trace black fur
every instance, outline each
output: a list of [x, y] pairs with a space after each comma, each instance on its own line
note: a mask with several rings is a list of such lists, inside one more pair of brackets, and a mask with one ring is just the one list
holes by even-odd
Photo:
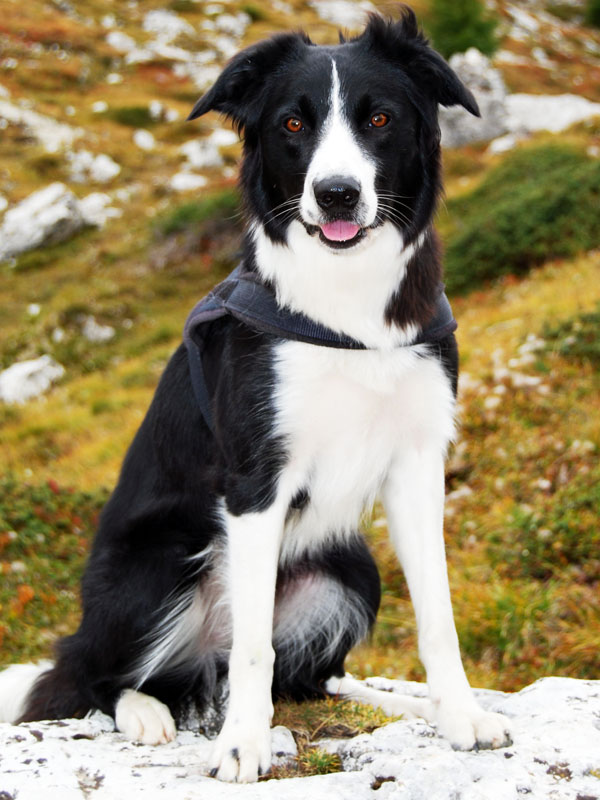
[[[270, 504], [279, 472], [286, 459], [286, 443], [273, 436], [273, 337], [259, 334], [228, 318], [214, 323], [205, 354], [204, 368], [214, 401], [215, 435], [208, 430], [193, 394], [184, 346], [172, 356], [149, 410], [127, 454], [117, 486], [103, 512], [82, 585], [83, 617], [78, 631], [58, 644], [56, 666], [40, 678], [30, 695], [22, 720], [79, 716], [96, 707], [112, 715], [120, 691], [131, 686], [131, 672], [170, 602], [208, 579], [211, 563], [190, 559], [224, 536], [217, 510], [220, 500], [234, 516], [263, 509]], [[308, 162], [316, 137], [284, 138], [273, 119], [298, 112], [315, 131], [326, 110], [325, 64], [334, 50], [339, 63], [353, 66], [344, 72], [348, 95], [357, 99], [351, 113], [358, 133], [375, 100], [386, 98], [400, 122], [393, 133], [381, 133], [372, 153], [386, 168], [379, 171], [377, 190], [396, 189], [404, 198], [394, 218], [408, 243], [429, 229], [440, 189], [439, 133], [436, 104], [459, 104], [477, 114], [477, 103], [419, 31], [413, 13], [407, 10], [396, 24], [372, 15], [364, 33], [333, 48], [315, 46], [305, 34], [283, 34], [249, 48], [232, 59], [212, 89], [196, 104], [190, 119], [215, 109], [230, 117], [245, 136], [241, 181], [248, 215], [262, 221], [271, 240], [284, 243], [291, 216], [276, 217], [272, 209], [302, 190], [303, 171], [297, 166]], [[349, 607], [373, 624], [379, 603], [379, 581], [376, 568], [359, 534], [279, 571], [278, 597], [299, 574], [316, 572], [335, 580]], [[390, 325], [423, 324], [432, 316], [441, 272], [437, 241], [430, 231], [420, 252], [409, 265], [405, 284], [389, 303], [385, 318]], [[343, 674], [344, 657], [357, 638], [351, 627], [324, 661], [314, 657], [328, 642], [328, 629], [316, 629], [310, 652], [291, 673], [280, 668], [286, 644], [276, 654], [273, 692], [301, 699], [322, 693], [321, 684], [329, 676]], [[227, 667], [221, 653], [208, 666], [195, 664], [156, 673], [140, 688], [176, 709], [190, 697], [202, 698], [207, 692], [206, 670], [217, 676]], [[453, 335], [439, 344], [439, 356], [455, 389], [458, 355]], [[290, 513], [301, 513], [311, 497], [301, 492], [292, 502]], [[248, 238], [243, 256], [250, 267], [255, 255]]]

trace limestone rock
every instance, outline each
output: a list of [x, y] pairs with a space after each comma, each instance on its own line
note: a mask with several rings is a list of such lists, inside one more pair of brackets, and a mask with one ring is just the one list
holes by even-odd
[[473, 93], [478, 103], [481, 114], [480, 118], [475, 117], [460, 106], [446, 108], [440, 106], [440, 126], [442, 133], [442, 145], [449, 148], [458, 147], [473, 142], [490, 140], [503, 135], [509, 130], [506, 103], [507, 90], [500, 72], [492, 66], [490, 59], [474, 48], [470, 48], [466, 53], [453, 55], [450, 59], [449, 64], [463, 82]]
[[[600, 797], [599, 759], [600, 747], [600, 682], [547, 677], [515, 694], [479, 690], [475, 692], [486, 709], [504, 712], [512, 721], [514, 744], [496, 751], [458, 752], [436, 735], [433, 727], [420, 720], [395, 722], [354, 739], [321, 741], [318, 745], [339, 753], [344, 771], [328, 775], [261, 782], [255, 785], [227, 785], [207, 777], [211, 741], [192, 731], [180, 731], [175, 742], [157, 747], [133, 744], [114, 731], [113, 720], [97, 713], [87, 719], [19, 725], [0, 724], [0, 793], [21, 800], [37, 800], [42, 796], [60, 796], [61, 800], [80, 800], [82, 796], [98, 800], [181, 797], [187, 800], [306, 800], [357, 800], [397, 798], [404, 800], [505, 800], [522, 796], [550, 800], [571, 800]], [[380, 678], [368, 681], [379, 688], [418, 694], [425, 692], [423, 685]], [[273, 751], [289, 758], [294, 752], [289, 734], [277, 728], [273, 732]]]
[[52, 383], [64, 376], [65, 368], [48, 355], [44, 355], [39, 358], [15, 363], [0, 373], [0, 401], [10, 404], [23, 404], [47, 391]]
[[576, 123], [596, 116], [600, 117], [600, 103], [594, 103], [581, 96], [570, 94], [555, 95], [551, 96], [543, 95], [534, 95], [517, 93], [508, 96], [506, 102], [507, 111], [509, 115], [508, 122], [511, 130], [531, 132], [545, 130], [557, 133]]
[[5, 120], [9, 123], [23, 126], [29, 135], [41, 144], [47, 152], [53, 153], [71, 145], [77, 139], [83, 135], [82, 129], [72, 127], [63, 123], [58, 122], [51, 118], [34, 111], [27, 107], [20, 106], [7, 100], [0, 100], [0, 119]]
[[46, 244], [54, 244], [67, 240], [86, 225], [77, 198], [63, 183], [55, 182], [29, 196], [5, 213], [0, 229], [0, 262]]

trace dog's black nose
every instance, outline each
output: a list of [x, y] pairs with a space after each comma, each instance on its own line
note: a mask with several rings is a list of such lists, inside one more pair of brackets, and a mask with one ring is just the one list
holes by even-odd
[[331, 212], [352, 210], [357, 205], [360, 195], [360, 184], [355, 180], [351, 178], [341, 177], [336, 177], [338, 176], [314, 182], [313, 189], [317, 203], [321, 209]]

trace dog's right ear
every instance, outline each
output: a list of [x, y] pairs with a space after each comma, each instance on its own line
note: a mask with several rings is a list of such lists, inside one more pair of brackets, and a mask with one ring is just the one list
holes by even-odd
[[246, 127], [249, 121], [255, 116], [264, 93], [267, 76], [276, 75], [282, 64], [290, 62], [299, 57], [302, 51], [313, 43], [303, 32], [277, 35], [249, 47], [237, 54], [227, 65], [211, 89], [197, 102], [187, 120], [192, 120], [212, 110], [218, 111], [229, 117], [239, 131]]

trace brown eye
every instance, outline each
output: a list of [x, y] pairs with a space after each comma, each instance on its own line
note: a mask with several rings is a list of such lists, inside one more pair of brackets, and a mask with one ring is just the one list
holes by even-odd
[[383, 127], [388, 124], [389, 120], [388, 114], [381, 113], [377, 113], [372, 116], [370, 120], [370, 126], [379, 128]]
[[295, 133], [303, 130], [303, 124], [301, 120], [297, 118], [291, 117], [286, 120], [285, 125], [286, 129], [291, 132]]

